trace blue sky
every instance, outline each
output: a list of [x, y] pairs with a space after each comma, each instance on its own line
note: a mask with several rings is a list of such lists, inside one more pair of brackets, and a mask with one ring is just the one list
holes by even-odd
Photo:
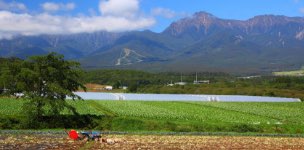
[[73, 0], [0, 0], [0, 38], [10, 38], [18, 34], [25, 35], [52, 34], [68, 34], [84, 32], [92, 32], [102, 30], [113, 32], [117, 32], [148, 29], [157, 32], [161, 32], [172, 22], [184, 17], [189, 16], [198, 11], [206, 11], [220, 18], [245, 20], [257, 15], [270, 14], [292, 16], [304, 16], [304, 0]]

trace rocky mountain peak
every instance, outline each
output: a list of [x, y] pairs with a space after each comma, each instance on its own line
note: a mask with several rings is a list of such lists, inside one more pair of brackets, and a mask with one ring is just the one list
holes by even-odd
[[192, 16], [197, 19], [205, 18], [212, 19], [216, 19], [217, 17], [211, 14], [204, 11], [199, 11], [201, 12], [197, 12]]
[[260, 15], [252, 18], [247, 21], [248, 22], [251, 24], [256, 25], [265, 25], [269, 26], [282, 24], [286, 24], [291, 22], [294, 23], [304, 23], [304, 18], [298, 17], [288, 17], [280, 15]]
[[219, 19], [213, 15], [209, 13], [202, 11], [194, 14], [193, 16], [185, 18], [171, 24], [164, 32], [164, 33], [168, 33], [172, 35], [176, 36], [183, 33], [184, 32], [186, 32], [190, 30], [192, 31], [199, 32], [202, 30], [205, 32], [207, 32], [207, 31], [211, 25], [215, 23]]
[[286, 28], [290, 29], [295, 32], [291, 33], [294, 34], [303, 30], [304, 28], [304, 17], [290, 17], [279, 15], [264, 15], [256, 16], [248, 20], [243, 21], [237, 20], [233, 20], [221, 19], [207, 12], [202, 11], [194, 14], [193, 16], [184, 18], [171, 24], [164, 32], [165, 33], [174, 36], [178, 36], [182, 35], [187, 34], [191, 36], [197, 34], [201, 36], [206, 35], [213, 31], [224, 30], [232, 30], [245, 32], [247, 34], [251, 32], [255, 34], [265, 33], [271, 30], [275, 30], [282, 31], [290, 32], [285, 30]]

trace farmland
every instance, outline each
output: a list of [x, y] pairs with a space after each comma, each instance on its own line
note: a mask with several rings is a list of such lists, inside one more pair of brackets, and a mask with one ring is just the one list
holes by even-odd
[[114, 139], [120, 140], [121, 142], [112, 145], [104, 143], [96, 142], [92, 142], [74, 141], [67, 139], [66, 135], [35, 135], [31, 134], [11, 135], [7, 135], [3, 134], [5, 135], [0, 135], [0, 149], [65, 149], [69, 150], [80, 149], [93, 149], [91, 150], [100, 149], [158, 149], [204, 149], [208, 150], [219, 149], [275, 149], [273, 150], [282, 149], [295, 149], [299, 150], [304, 148], [304, 139], [302, 138], [262, 137], [245, 137], [213, 136], [173, 136], [165, 135], [161, 136], [157, 135], [103, 135], [103, 138]]
[[[303, 129], [304, 125], [304, 103], [240, 103], [196, 102], [161, 102], [129, 101], [76, 101], [68, 100], [68, 103], [76, 108], [81, 115], [90, 115], [99, 116], [102, 118], [97, 118], [90, 127], [95, 129], [117, 131], [155, 131], [200, 132], [248, 132], [271, 133], [304, 133]], [[0, 101], [0, 114], [2, 118], [9, 117], [22, 117], [22, 104], [26, 100], [2, 98]], [[61, 115], [69, 115], [72, 113], [66, 110]]]
[[276, 76], [304, 76], [304, 69], [303, 68], [300, 70], [290, 71], [276, 72], [272, 73]]

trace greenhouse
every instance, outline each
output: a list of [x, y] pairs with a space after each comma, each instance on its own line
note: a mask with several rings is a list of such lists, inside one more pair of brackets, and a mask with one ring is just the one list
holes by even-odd
[[81, 97], [85, 100], [126, 100], [147, 101], [204, 101], [209, 102], [207, 101], [214, 102], [301, 102], [300, 99], [296, 98], [270, 97], [258, 96], [252, 96], [230, 95], [207, 95], [175, 94], [141, 94], [119, 93], [109, 93], [87, 92], [76, 92], [74, 93], [78, 95]]

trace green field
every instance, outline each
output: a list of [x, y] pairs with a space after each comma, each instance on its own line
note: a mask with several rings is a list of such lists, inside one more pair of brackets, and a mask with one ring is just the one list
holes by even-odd
[[[156, 102], [134, 101], [67, 101], [72, 105], [77, 108], [78, 112], [83, 115], [93, 115], [102, 116], [109, 119], [100, 119], [95, 128], [106, 130], [127, 131], [131, 130], [182, 131], [241, 131], [264, 132], [297, 133], [304, 133], [304, 103], [244, 103], [194, 102]], [[22, 104], [25, 100], [5, 99], [0, 99], [0, 115], [9, 117], [12, 116], [22, 116]], [[62, 115], [72, 114], [66, 110], [65, 110]]]
[[272, 73], [276, 76], [304, 76], [304, 69], [300, 69], [302, 70], [288, 71], [278, 72], [274, 72]]

